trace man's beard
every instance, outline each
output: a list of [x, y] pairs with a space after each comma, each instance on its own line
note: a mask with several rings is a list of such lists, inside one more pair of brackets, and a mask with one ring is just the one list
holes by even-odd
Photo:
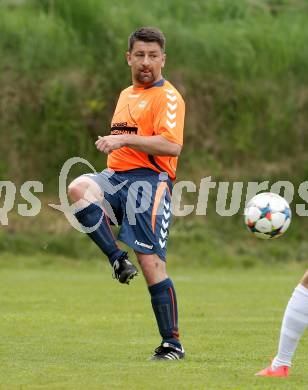
[[153, 73], [151, 72], [145, 75], [144, 73], [143, 75], [141, 71], [137, 71], [139, 72], [136, 72], [135, 76], [138, 82], [143, 85], [148, 85], [153, 84], [155, 79]]

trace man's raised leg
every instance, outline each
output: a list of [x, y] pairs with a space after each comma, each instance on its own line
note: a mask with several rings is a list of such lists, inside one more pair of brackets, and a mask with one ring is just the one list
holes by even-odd
[[76, 209], [75, 216], [81, 225], [85, 228], [91, 228], [97, 225], [97, 228], [87, 234], [96, 244], [108, 258], [110, 263], [113, 268], [113, 275], [122, 283], [128, 283], [138, 272], [135, 266], [130, 261], [127, 256], [127, 252], [120, 249], [117, 244], [111, 229], [109, 219], [105, 211], [102, 206], [103, 196], [98, 184], [88, 177], [81, 176], [73, 181], [69, 186], [68, 190], [68, 194], [71, 201], [74, 202]]

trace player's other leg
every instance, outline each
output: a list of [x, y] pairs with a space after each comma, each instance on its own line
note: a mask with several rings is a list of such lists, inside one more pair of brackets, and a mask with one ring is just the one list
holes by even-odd
[[172, 280], [168, 276], [166, 270], [166, 263], [159, 258], [157, 254], [147, 254], [136, 252], [137, 257], [150, 292], [152, 306], [162, 340], [161, 345], [156, 349], [154, 354], [151, 359], [154, 360], [175, 360], [184, 359], [185, 353], [179, 338], [178, 321], [178, 314], [176, 294]]
[[120, 249], [117, 244], [111, 229], [109, 219], [103, 207], [103, 195], [99, 185], [93, 180], [86, 176], [80, 176], [71, 183], [68, 188], [68, 194], [71, 201], [75, 206], [75, 216], [81, 225], [85, 228], [91, 228], [97, 226], [96, 230], [86, 233], [108, 258], [110, 263], [113, 268], [113, 276], [122, 283], [128, 283], [133, 277], [137, 275], [138, 271], [128, 258], [127, 253]]
[[257, 373], [258, 376], [280, 376], [284, 377], [288, 376], [289, 370], [291, 366], [293, 356], [297, 347], [298, 343], [308, 324], [308, 271], [306, 271], [299, 285], [295, 288], [286, 308], [283, 319], [281, 328], [278, 352], [272, 362], [271, 366]]

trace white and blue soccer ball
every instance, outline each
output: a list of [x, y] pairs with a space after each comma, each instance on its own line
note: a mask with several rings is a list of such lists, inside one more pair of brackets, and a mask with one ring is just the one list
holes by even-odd
[[291, 219], [291, 210], [289, 204], [284, 198], [277, 194], [269, 192], [264, 192], [253, 197], [247, 204], [244, 211], [245, 223], [249, 231], [251, 231], [256, 237], [264, 239], [270, 239], [277, 238], [284, 234], [290, 225]]

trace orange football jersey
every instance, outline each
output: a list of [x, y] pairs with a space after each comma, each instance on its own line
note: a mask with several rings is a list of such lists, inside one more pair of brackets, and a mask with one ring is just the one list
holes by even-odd
[[[148, 88], [137, 88], [132, 85], [121, 92], [112, 120], [111, 129], [111, 134], [134, 134], [142, 136], [160, 135], [172, 142], [183, 145], [183, 136], [185, 109], [185, 103], [179, 92], [167, 81], [163, 79]], [[155, 156], [126, 147], [123, 147], [113, 151], [108, 155], [107, 166], [116, 171], [124, 171], [137, 168], [149, 168], [158, 172], [167, 172], [170, 178], [174, 181], [178, 157], [160, 156]]]

